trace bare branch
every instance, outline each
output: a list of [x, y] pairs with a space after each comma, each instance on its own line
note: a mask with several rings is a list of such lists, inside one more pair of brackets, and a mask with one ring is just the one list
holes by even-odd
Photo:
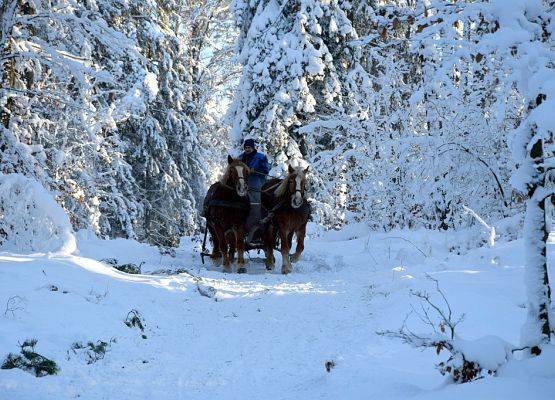
[[393, 236], [389, 236], [382, 239], [380, 240], [393, 239], [400, 239], [407, 242], [417, 249], [424, 257], [428, 258], [428, 257], [421, 249], [417, 247], [414, 243], [407, 239], [402, 237]]
[[4, 315], [6, 318], [8, 315], [8, 313], [11, 313], [12, 317], [15, 317], [15, 312], [24, 309], [24, 306], [26, 302], [26, 299], [20, 296], [16, 295], [12, 296], [7, 300]]

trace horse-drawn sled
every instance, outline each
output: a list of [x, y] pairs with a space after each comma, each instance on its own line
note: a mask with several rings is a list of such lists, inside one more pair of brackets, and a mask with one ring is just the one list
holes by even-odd
[[[230, 272], [237, 252], [237, 273], [247, 273], [244, 252], [255, 249], [264, 250], [266, 270], [273, 270], [275, 264], [274, 249], [280, 251], [282, 256], [282, 267], [281, 272], [285, 274], [291, 272], [291, 261], [298, 261], [303, 250], [306, 226], [310, 216], [310, 206], [306, 198], [306, 174], [308, 169], [289, 167], [286, 178], [272, 178], [265, 182], [260, 189], [248, 188], [249, 174], [258, 172], [252, 171], [241, 161], [228, 156], [228, 164], [222, 179], [210, 186], [203, 204], [203, 215], [206, 219], [206, 226], [201, 255], [203, 262], [205, 256], [209, 256], [213, 262], [218, 262], [221, 258], [224, 272]], [[212, 250], [209, 254], [206, 249], [207, 232], [211, 234]], [[290, 258], [289, 254], [294, 234], [297, 239], [295, 252]], [[259, 196], [249, 196], [249, 191], [260, 191]], [[261, 203], [250, 201], [259, 198]]]

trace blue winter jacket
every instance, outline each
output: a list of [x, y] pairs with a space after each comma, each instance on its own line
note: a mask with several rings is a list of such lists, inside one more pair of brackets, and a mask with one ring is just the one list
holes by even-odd
[[[263, 174], [268, 174], [269, 171], [268, 160], [265, 154], [255, 151], [248, 155], [246, 153], [242, 153], [240, 158], [250, 169]], [[266, 180], [266, 176], [251, 172], [249, 176], [248, 183], [250, 188], [260, 189]]]

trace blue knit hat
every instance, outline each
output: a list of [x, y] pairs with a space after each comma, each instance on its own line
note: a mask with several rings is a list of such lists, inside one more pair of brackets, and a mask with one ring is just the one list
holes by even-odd
[[246, 139], [243, 144], [243, 148], [248, 147], [246, 146], [250, 147], [255, 148], [255, 140], [251, 138], [247, 139]]

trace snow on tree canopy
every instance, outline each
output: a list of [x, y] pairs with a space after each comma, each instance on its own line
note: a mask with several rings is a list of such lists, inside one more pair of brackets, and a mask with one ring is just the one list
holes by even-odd
[[69, 218], [62, 208], [58, 205], [51, 194], [40, 184], [35, 180], [19, 174], [0, 174], [0, 249], [21, 252], [53, 252], [65, 254], [72, 254], [76, 249], [76, 242]]
[[297, 2], [269, 0], [250, 1], [238, 0], [232, 5], [236, 15], [236, 23], [241, 31], [238, 42], [239, 60], [243, 66], [243, 72], [229, 116], [232, 121], [232, 140], [237, 143], [247, 136], [258, 138], [270, 155], [280, 163], [289, 159], [306, 158], [306, 152], [295, 137], [293, 130], [305, 121], [321, 107], [336, 102], [339, 108], [341, 101], [340, 97], [341, 85], [336, 65], [337, 61], [336, 47], [345, 47], [348, 40], [357, 36], [339, 1], [301, 0]]

